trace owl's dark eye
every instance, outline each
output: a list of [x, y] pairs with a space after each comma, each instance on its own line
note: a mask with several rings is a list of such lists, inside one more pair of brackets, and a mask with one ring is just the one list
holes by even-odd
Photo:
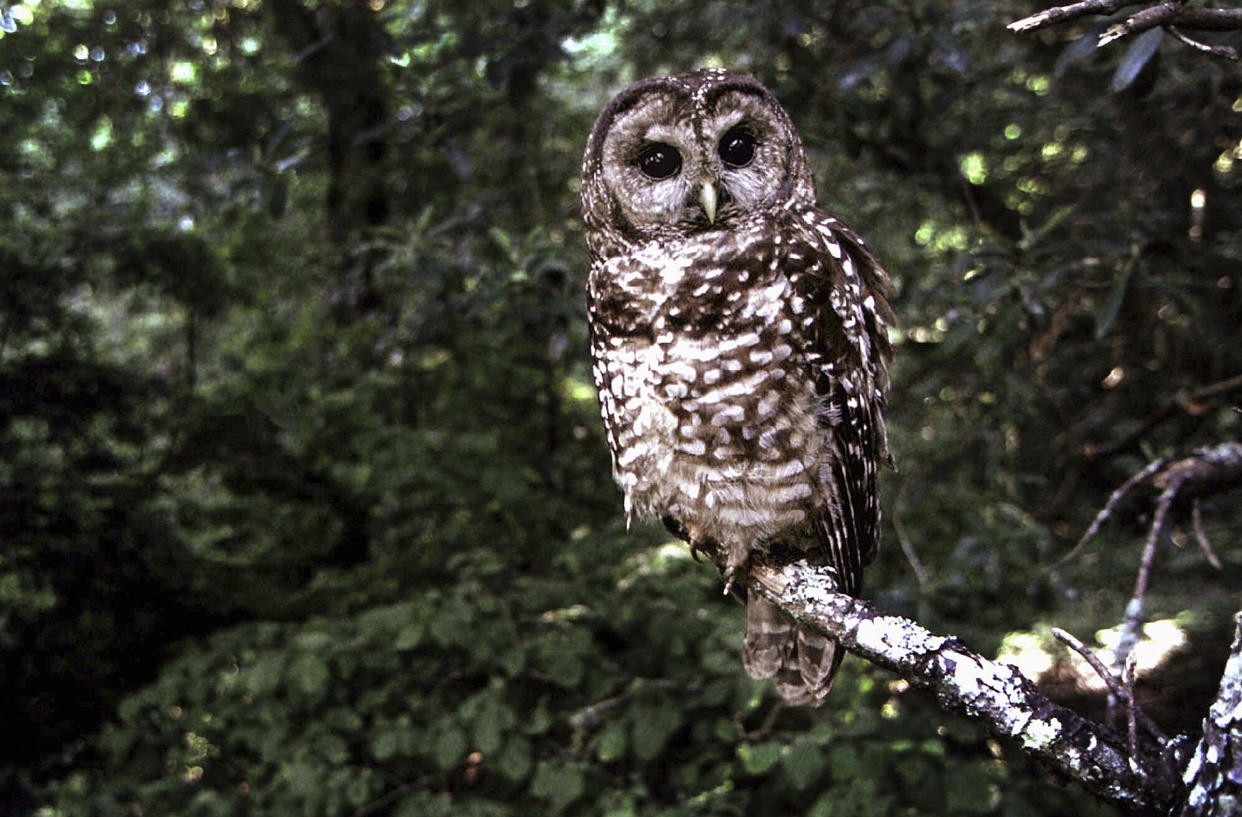
[[748, 165], [753, 159], [757, 143], [754, 137], [747, 131], [739, 126], [729, 130], [722, 138], [719, 144], [718, 151], [721, 159], [725, 165], [731, 168], [739, 168]]
[[642, 173], [652, 180], [661, 180], [669, 178], [680, 170], [682, 162], [679, 152], [671, 146], [663, 143], [654, 142], [646, 145], [640, 150], [637, 161], [638, 166]]

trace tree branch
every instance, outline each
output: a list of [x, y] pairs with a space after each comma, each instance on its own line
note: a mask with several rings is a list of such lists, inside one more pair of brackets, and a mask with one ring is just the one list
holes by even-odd
[[1226, 379], [1194, 389], [1188, 392], [1180, 392], [1165, 401], [1162, 407], [1135, 430], [1121, 438], [1105, 445], [1096, 446], [1088, 444], [1084, 452], [1086, 456], [1095, 458], [1109, 456], [1132, 446], [1157, 427], [1182, 412], [1193, 417], [1201, 415], [1219, 405], [1219, 398], [1242, 387], [1242, 375], [1235, 375]]
[[1007, 28], [1015, 32], [1022, 32], [1036, 30], [1088, 15], [1108, 15], [1126, 6], [1141, 4], [1132, 0], [1081, 0], [1083, 1], [1050, 8], [1008, 24]]
[[1204, 721], [1203, 735], [1185, 771], [1183, 781], [1188, 793], [1180, 817], [1221, 817], [1238, 812], [1230, 810], [1230, 802], [1235, 809], [1242, 805], [1242, 612], [1235, 617], [1236, 629], [1231, 652], [1221, 682], [1217, 697]]
[[951, 637], [934, 634], [911, 620], [877, 611], [866, 602], [838, 593], [831, 569], [810, 567], [804, 562], [776, 566], [751, 558], [749, 591], [764, 595], [801, 623], [838, 640], [847, 650], [897, 673], [913, 685], [933, 692], [944, 707], [982, 721], [997, 735], [1014, 740], [1026, 754], [1038, 758], [1098, 794], [1136, 810], [1166, 810], [1177, 799], [1180, 766], [1162, 744], [1144, 734], [1135, 736], [1136, 756], [1129, 755], [1126, 736], [1053, 703], [1013, 666], [988, 660]]
[[1167, 0], [1134, 13], [1124, 21], [1111, 26], [1100, 35], [1098, 42], [1099, 47], [1130, 34], [1142, 32], [1155, 27], [1173, 24], [1183, 8], [1183, 4], [1177, 0]]
[[[1187, 5], [1184, 0], [1166, 0], [1152, 3], [1130, 15], [1127, 19], [1109, 27], [1098, 39], [1098, 46], [1102, 47], [1115, 40], [1157, 27], [1163, 27], [1180, 41], [1203, 52], [1233, 60], [1239, 59], [1234, 48], [1227, 46], [1212, 46], [1190, 38], [1178, 30], [1219, 31], [1242, 29], [1242, 9], [1225, 9], [1194, 7]], [[1037, 30], [1070, 21], [1087, 15], [1109, 15], [1125, 7], [1145, 4], [1129, 0], [1082, 0], [1078, 2], [1050, 8], [1008, 24], [1006, 28], [1019, 33]]]
[[[1132, 15], [1124, 24], [1132, 24], [1135, 30], [1141, 31], [1156, 25], [1176, 25], [1195, 30], [1233, 30], [1242, 28], [1242, 9], [1226, 9], [1191, 7], [1180, 2], [1172, 1], [1152, 4]], [[1041, 29], [1089, 15], [1108, 15], [1128, 6], [1144, 5], [1136, 0], [1084, 0], [1078, 2], [1050, 8], [1008, 24], [1007, 28], [1016, 33]]]
[[[1051, 632], [1054, 638], [1067, 646], [1086, 661], [1089, 665], [1105, 683], [1114, 697], [1120, 700], [1125, 700], [1129, 709], [1129, 716], [1142, 725], [1157, 740], [1163, 741], [1167, 738], [1155, 723], [1135, 704], [1132, 683], [1128, 689], [1124, 682], [1113, 674], [1096, 654], [1073, 635], [1059, 628], [1053, 628]], [[1131, 740], [1127, 743], [1131, 755], [1137, 754], [1135, 741]]]
[[[1135, 810], [1198, 817], [1223, 817], [1242, 801], [1242, 613], [1238, 613], [1238, 632], [1217, 699], [1205, 721], [1204, 734], [1193, 759], [1186, 765], [1189, 737], [1167, 740], [1135, 706], [1133, 668], [1125, 643], [1118, 648], [1118, 669], [1111, 673], [1079, 643], [1077, 648], [1127, 703], [1127, 735], [1085, 718], [1052, 702], [1014, 667], [985, 659], [952, 637], [934, 634], [911, 620], [879, 612], [864, 601], [839, 593], [833, 569], [805, 563], [773, 564], [756, 554], [751, 557], [747, 589], [770, 599], [801, 624], [835, 639], [847, 650], [903, 676], [910, 684], [933, 692], [945, 709], [962, 712], [1097, 794]], [[1145, 467], [1114, 492], [1074, 552], [1094, 536], [1120, 500], [1137, 485], [1146, 484], [1159, 491], [1158, 508], [1147, 540], [1134, 598], [1128, 607], [1123, 635], [1137, 641], [1155, 546], [1174, 500], [1190, 500], [1242, 486], [1242, 443], [1222, 443], [1175, 462], [1163, 457]], [[1074, 648], [1077, 640], [1060, 632], [1057, 637]]]

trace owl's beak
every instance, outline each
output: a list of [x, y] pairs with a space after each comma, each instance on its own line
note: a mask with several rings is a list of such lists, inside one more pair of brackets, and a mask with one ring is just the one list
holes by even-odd
[[708, 180], [703, 182], [699, 197], [699, 200], [705, 212], [710, 223], [714, 223], [717, 209], [717, 193], [714, 181]]

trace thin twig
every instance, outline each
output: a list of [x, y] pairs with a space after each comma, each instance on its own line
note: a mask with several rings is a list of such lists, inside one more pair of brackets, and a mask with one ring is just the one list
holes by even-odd
[[407, 792], [427, 787], [434, 779], [434, 775], [425, 775], [417, 779], [399, 784], [379, 797], [363, 805], [351, 813], [351, 817], [367, 817], [385, 809]]
[[1100, 35], [1096, 46], [1101, 48], [1114, 41], [1129, 34], [1140, 32], [1163, 25], [1178, 15], [1183, 7], [1183, 3], [1176, 0], [1170, 0], [1151, 6], [1133, 14], [1124, 21], [1111, 26]]
[[1164, 529], [1169, 509], [1181, 484], [1180, 480], [1170, 485], [1159, 497], [1154, 517], [1144, 548], [1132, 597], [1126, 608], [1126, 613], [1122, 623], [1113, 664], [1115, 670], [1120, 672], [1139, 638], [1143, 626], [1145, 599], [1149, 583], [1150, 574], [1155, 555], [1157, 543]]
[[759, 728], [750, 732], [743, 733], [742, 736], [745, 740], [752, 743], [761, 741], [767, 738], [770, 734], [781, 712], [786, 708], [786, 704], [784, 700], [778, 700], [771, 708]]
[[581, 708], [569, 716], [569, 722], [577, 730], [584, 730], [592, 728], [600, 722], [605, 714], [628, 701], [637, 695], [647, 691], [695, 691], [700, 688], [700, 684], [672, 679], [655, 679], [639, 678], [634, 680], [626, 691]]
[[1195, 537], [1205, 557], [1212, 566], [1218, 570], [1223, 570], [1223, 566], [1219, 558], [1214, 552], [1204, 530], [1202, 524], [1199, 499], [1195, 499], [1192, 504], [1192, 526]]
[[898, 493], [898, 505], [892, 515], [892, 521], [901, 549], [913, 571], [921, 594], [926, 594], [930, 576], [927, 569], [919, 559], [907, 534], [900, 513], [900, 506], [906, 492], [907, 484], [903, 484]]
[[1199, 388], [1192, 391], [1181, 399], [1193, 402], [1200, 402], [1242, 387], [1242, 373]]
[[1237, 50], [1231, 46], [1223, 45], [1211, 45], [1192, 38], [1186, 35], [1178, 28], [1172, 25], [1166, 25], [1165, 30], [1183, 44], [1195, 49], [1213, 56], [1217, 56], [1232, 61], [1239, 61], [1239, 56]]
[[[1225, 9], [1188, 6], [1178, 0], [1154, 3], [1130, 16], [1126, 21], [1111, 29], [1124, 29], [1117, 36], [1139, 32], [1161, 25], [1174, 25], [1191, 30], [1233, 30], [1242, 28], [1242, 9]], [[1127, 6], [1142, 5], [1131, 0], [1083, 0], [1066, 5], [1050, 8], [1008, 24], [1007, 29], [1018, 33], [1036, 30], [1059, 24], [1088, 15], [1107, 16]], [[1098, 44], [1105, 44], [1108, 31]]]
[[1015, 32], [1035, 30], [1057, 24], [1086, 15], [1105, 15], [1110, 14], [1128, 5], [1139, 5], [1139, 3], [1122, 0], [1082, 0], [1067, 5], [1050, 8], [1038, 13], [1008, 24], [1007, 28]]
[[[1054, 638], [1064, 644], [1085, 660], [1108, 687], [1112, 694], [1120, 698], [1126, 698], [1126, 691], [1121, 683], [1106, 666], [1096, 653], [1070, 633], [1059, 628], [1052, 628], [1052, 634]], [[1135, 713], [1138, 720], [1148, 732], [1162, 742], [1168, 739], [1164, 733], [1147, 714], [1140, 709]]]
[[1121, 438], [1105, 445], [1097, 446], [1088, 445], [1083, 453], [1092, 458], [1103, 458], [1128, 448], [1158, 426], [1179, 415], [1179, 410], [1196, 417], [1211, 406], [1202, 405], [1235, 389], [1242, 388], [1242, 373], [1214, 383], [1205, 385], [1187, 392], [1180, 392], [1165, 400], [1161, 408], [1140, 426]]
[[1098, 513], [1089, 527], [1072, 550], [1051, 565], [1048, 569], [1054, 569], [1076, 557], [1090, 540], [1096, 536], [1104, 522], [1108, 520], [1116, 506], [1134, 486], [1145, 480], [1160, 469], [1168, 462], [1168, 458], [1159, 458], [1131, 477], [1111, 494], [1103, 509]]

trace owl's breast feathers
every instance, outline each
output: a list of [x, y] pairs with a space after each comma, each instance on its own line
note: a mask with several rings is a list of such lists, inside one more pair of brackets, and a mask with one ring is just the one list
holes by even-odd
[[881, 412], [887, 385], [887, 278], [855, 235], [822, 211], [790, 209], [732, 230], [695, 233], [673, 242], [652, 241], [629, 253], [596, 258], [587, 284], [595, 375], [618, 483], [625, 492], [627, 513], [676, 519], [693, 543], [718, 542], [743, 561], [750, 551], [778, 542], [801, 551], [819, 550], [844, 573], [846, 591], [856, 590], [858, 573], [874, 555], [878, 539], [878, 507], [874, 485], [877, 462], [888, 457]]

